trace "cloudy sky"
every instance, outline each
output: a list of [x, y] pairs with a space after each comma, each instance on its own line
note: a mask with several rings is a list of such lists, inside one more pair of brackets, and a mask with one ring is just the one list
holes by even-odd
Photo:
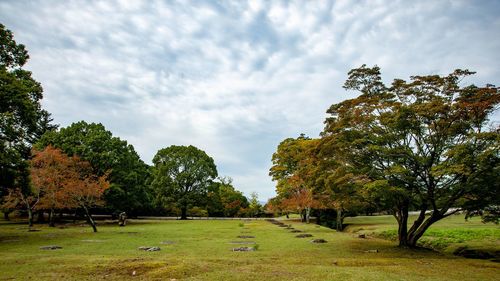
[[0, 22], [13, 31], [17, 42], [27, 45], [31, 58], [27, 66], [45, 89], [43, 105], [53, 116], [55, 123], [65, 126], [77, 121], [100, 122], [116, 136], [129, 141], [146, 163], [150, 163], [157, 150], [172, 145], [194, 145], [204, 150], [215, 159], [220, 174], [232, 177], [237, 188], [247, 194], [257, 190], [262, 201], [274, 195], [274, 185], [268, 176], [271, 157], [281, 139], [298, 136], [301, 132], [316, 138], [322, 129], [326, 110], [331, 104], [355, 96], [341, 88], [348, 71], [363, 64], [380, 66], [386, 81], [416, 74], [446, 74], [459, 67], [477, 71], [477, 75], [464, 82], [482, 85], [489, 83], [500, 85], [500, 1], [491, 0], [471, 1], [300, 1], [296, 2], [280, 1], [125, 1], [0, 1]]

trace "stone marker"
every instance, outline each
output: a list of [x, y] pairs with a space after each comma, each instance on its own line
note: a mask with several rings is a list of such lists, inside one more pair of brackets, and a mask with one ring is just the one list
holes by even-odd
[[323, 239], [315, 239], [310, 241], [313, 243], [327, 243], [327, 241]]
[[62, 249], [64, 247], [56, 245], [52, 245], [50, 246], [42, 246], [41, 249], [50, 250]]
[[364, 252], [366, 253], [377, 253], [380, 251], [377, 249], [373, 249], [375, 250], [368, 250]]
[[119, 226], [123, 227], [124, 226], [126, 225], [127, 216], [125, 212], [121, 212], [123, 213], [120, 213], [118, 218], [119, 222]]
[[147, 252], [159, 251], [161, 250], [160, 247], [150, 246], [142, 246], [138, 248], [138, 250], [149, 251]]
[[292, 233], [299, 233], [303, 231], [299, 230], [294, 229], [294, 230], [289, 231]]
[[313, 235], [305, 233], [306, 234], [301, 234], [294, 236], [297, 238], [302, 238], [313, 237]]
[[255, 248], [253, 247], [240, 247], [236, 248], [233, 248], [232, 250], [233, 252], [238, 251], [255, 251]]

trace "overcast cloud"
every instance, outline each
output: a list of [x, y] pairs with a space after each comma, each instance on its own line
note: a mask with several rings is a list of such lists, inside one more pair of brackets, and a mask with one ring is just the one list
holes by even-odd
[[467, 68], [478, 73], [464, 82], [482, 85], [486, 83], [500, 84], [500, 1], [320, 1], [191, 1], [0, 1], [0, 22], [13, 31], [17, 42], [27, 45], [31, 58], [27, 66], [44, 88], [43, 106], [53, 115], [55, 123], [65, 126], [77, 121], [100, 122], [115, 135], [130, 142], [146, 163], [150, 163], [157, 150], [172, 145], [194, 145], [204, 150], [215, 159], [220, 174], [232, 177], [237, 188], [247, 194], [257, 190], [262, 201], [274, 195], [274, 185], [268, 175], [272, 154], [281, 140], [304, 133], [316, 138], [322, 129], [326, 110], [331, 104], [355, 96], [341, 88], [349, 70], [362, 64], [381, 66], [385, 81], [417, 74], [447, 74], [457, 68]]

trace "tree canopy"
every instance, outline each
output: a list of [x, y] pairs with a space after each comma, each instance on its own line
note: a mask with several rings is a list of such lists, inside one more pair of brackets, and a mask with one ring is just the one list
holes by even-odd
[[105, 198], [107, 207], [112, 210], [119, 210], [134, 214], [146, 210], [150, 207], [150, 199], [146, 185], [146, 181], [149, 175], [149, 167], [143, 162], [135, 151], [133, 146], [117, 137], [113, 137], [112, 133], [106, 129], [102, 124], [88, 123], [84, 121], [80, 121], [60, 130], [48, 132], [36, 143], [36, 148], [41, 149], [49, 145], [60, 149], [66, 154], [70, 156], [76, 155], [90, 163], [94, 171], [97, 175], [101, 176], [110, 171], [109, 180], [112, 186], [106, 191]]
[[27, 161], [30, 156], [31, 145], [46, 131], [54, 129], [56, 126], [49, 124], [52, 120], [49, 113], [41, 107], [40, 102], [43, 96], [43, 90], [40, 84], [32, 78], [31, 73], [23, 68], [29, 57], [24, 45], [15, 42], [12, 32], [0, 23], [0, 197], [6, 194], [8, 189], [19, 188], [24, 192], [29, 192], [28, 168]]
[[[399, 224], [399, 237], [400, 245], [413, 247], [429, 226], [439, 220], [460, 210], [474, 210], [498, 202], [486, 201], [480, 198], [499, 198], [499, 128], [488, 128], [488, 116], [493, 112], [500, 101], [499, 88], [489, 85], [480, 88], [474, 85], [460, 86], [460, 80], [475, 73], [465, 70], [457, 70], [446, 76], [433, 75], [425, 76], [413, 76], [409, 82], [396, 78], [390, 86], [383, 85], [379, 67], [370, 68], [363, 66], [350, 71], [344, 88], [361, 92], [358, 97], [330, 106], [323, 137], [329, 140], [325, 145], [330, 147], [336, 156], [357, 179], [363, 183], [363, 188], [393, 212]], [[420, 214], [409, 228], [408, 212], [411, 207], [419, 210]]]
[[202, 196], [207, 193], [207, 189], [212, 182], [218, 175], [214, 160], [203, 151], [193, 146], [180, 146], [172, 145], [172, 146], [159, 150], [153, 159], [154, 168], [152, 178], [152, 184], [156, 191], [162, 202], [176, 204], [181, 211], [181, 219], [187, 219], [187, 210], [190, 205], [194, 205], [202, 200]]

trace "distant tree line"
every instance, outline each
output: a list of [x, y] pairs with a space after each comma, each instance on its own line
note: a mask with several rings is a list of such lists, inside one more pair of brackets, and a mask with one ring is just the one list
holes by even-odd
[[[278, 195], [267, 202], [267, 209], [278, 213], [299, 212], [305, 221], [313, 211], [322, 223], [327, 223], [341, 231], [345, 215], [382, 212], [393, 214], [398, 223], [399, 245], [415, 247], [418, 240], [432, 224], [457, 212], [464, 212], [468, 215], [481, 215], [484, 221], [498, 222], [500, 211], [500, 127], [489, 122], [489, 118], [500, 104], [500, 89], [492, 85], [481, 87], [473, 85], [462, 85], [461, 80], [475, 73], [465, 70], [457, 70], [448, 75], [413, 76], [410, 81], [395, 79], [390, 86], [383, 84], [379, 67], [368, 67], [364, 65], [350, 71], [343, 88], [359, 92], [359, 96], [330, 106], [321, 138], [313, 139], [303, 136], [282, 140], [272, 158], [273, 165], [269, 174], [277, 182], [276, 189]], [[414, 221], [408, 218], [411, 209], [420, 212]]]
[[256, 198], [249, 201], [241, 192], [236, 190], [230, 178], [218, 176], [214, 160], [203, 151], [193, 146], [172, 146], [159, 150], [153, 160], [153, 167], [145, 164], [130, 144], [116, 137], [101, 124], [80, 121], [60, 129], [53, 124], [49, 113], [42, 108], [40, 102], [43, 96], [43, 90], [40, 84], [32, 78], [30, 72], [22, 68], [29, 58], [28, 53], [23, 45], [15, 42], [12, 32], [0, 23], [0, 203], [6, 220], [12, 211], [19, 210], [27, 215], [30, 227], [36, 215], [39, 221], [43, 221], [47, 213], [50, 226], [54, 225], [55, 215], [65, 213], [79, 213], [86, 217], [96, 232], [95, 224], [91, 213], [111, 213], [126, 212], [129, 216], [146, 215], [175, 215], [185, 219], [189, 216], [256, 216], [262, 214], [261, 207]]

